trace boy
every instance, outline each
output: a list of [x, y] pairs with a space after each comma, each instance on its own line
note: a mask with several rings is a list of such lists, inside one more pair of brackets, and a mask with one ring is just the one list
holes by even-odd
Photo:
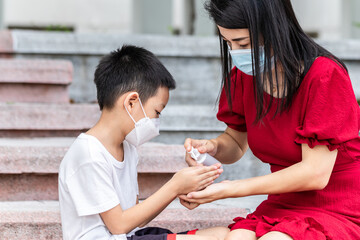
[[219, 166], [185, 168], [174, 175], [172, 179], [146, 200], [139, 204], [138, 200], [137, 167], [138, 159], [136, 147], [148, 141], [159, 134], [159, 115], [167, 104], [170, 90], [175, 88], [175, 82], [170, 74], [155, 56], [145, 49], [132, 46], [123, 46], [122, 49], [113, 52], [102, 59], [97, 67], [94, 80], [97, 88], [97, 96], [99, 105], [102, 112], [100, 119], [87, 133], [80, 134], [68, 151], [61, 163], [59, 173], [59, 198], [64, 240], [85, 239], [97, 240], [102, 239], [131, 239], [135, 240], [146, 239], [219, 239], [227, 233], [228, 229], [218, 228], [198, 231], [195, 235], [171, 235], [170, 231], [157, 228], [148, 228], [138, 231], [137, 227], [142, 227], [148, 223], [179, 195], [202, 189], [211, 184], [222, 172]]

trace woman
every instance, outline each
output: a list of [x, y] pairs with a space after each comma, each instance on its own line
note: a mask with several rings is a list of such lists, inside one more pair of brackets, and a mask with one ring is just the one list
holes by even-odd
[[[224, 198], [231, 198], [262, 194], [269, 194], [268, 198], [251, 214], [244, 218], [236, 218], [226, 239], [264, 240], [301, 239], [360, 239], [360, 140], [359, 136], [360, 112], [346, 67], [339, 59], [317, 44], [305, 34], [299, 25], [289, 0], [212, 0], [207, 2], [206, 7], [218, 28], [219, 32], [223, 70], [223, 86], [219, 101], [218, 119], [226, 123], [228, 127], [223, 134], [212, 140], [200, 140], [186, 139], [184, 146], [188, 152], [192, 145], [202, 153], [207, 152], [225, 164], [231, 164], [241, 158], [249, 147], [260, 160], [270, 164], [272, 173], [265, 176], [214, 184], [199, 192], [194, 192], [181, 197], [181, 203], [191, 209], [201, 204]], [[185, 158], [189, 165], [197, 165], [188, 154]], [[236, 66], [231, 70], [232, 62]]]

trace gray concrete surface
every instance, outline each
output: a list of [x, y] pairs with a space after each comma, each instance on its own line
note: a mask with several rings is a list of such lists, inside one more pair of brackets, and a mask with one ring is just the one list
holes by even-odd
[[[169, 70], [177, 81], [178, 87], [172, 94], [170, 104], [214, 104], [220, 89], [221, 70], [219, 58], [219, 45], [217, 37], [192, 37], [188, 36], [176, 37], [170, 36], [136, 35], [96, 34], [82, 34], [26, 31], [12, 31], [15, 57], [22, 58], [42, 58], [65, 59], [72, 61], [74, 65], [74, 81], [70, 88], [71, 98], [76, 102], [94, 102], [96, 98], [96, 93], [93, 81], [93, 74], [100, 57], [125, 44], [132, 44], [144, 47], [155, 53]], [[319, 43], [345, 61], [348, 66], [356, 95], [360, 100], [360, 40], [344, 40], [342, 41], [320, 41]]]
[[[70, 87], [70, 95], [74, 102], [83, 103], [96, 102], [96, 93], [93, 81], [93, 74], [96, 66], [101, 56], [125, 44], [132, 44], [144, 47], [154, 52], [174, 76], [178, 85], [177, 89], [171, 92], [171, 99], [169, 103], [169, 107], [165, 109], [161, 132], [161, 135], [153, 141], [171, 144], [182, 144], [187, 137], [198, 138], [213, 138], [222, 132], [225, 126], [217, 121], [215, 117], [216, 111], [216, 99], [219, 94], [221, 74], [218, 40], [216, 37], [184, 37], [137, 35], [95, 34], [52, 33], [25, 31], [12, 31], [14, 43], [14, 55], [18, 58], [41, 58], [64, 59], [70, 60], [74, 65], [74, 78], [73, 83]], [[360, 100], [360, 40], [344, 40], [342, 41], [324, 41], [318, 42], [343, 60], [348, 66], [356, 95]], [[268, 166], [262, 163], [249, 152], [240, 161], [231, 166], [225, 166], [227, 173], [223, 175], [223, 179], [231, 179], [244, 178], [268, 173]]]

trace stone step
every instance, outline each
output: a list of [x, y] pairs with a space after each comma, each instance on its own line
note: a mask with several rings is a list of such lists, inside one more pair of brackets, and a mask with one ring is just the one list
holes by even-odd
[[[13, 201], [24, 200], [58, 200], [57, 182], [59, 165], [68, 148], [74, 140], [74, 138], [49, 138], [27, 139], [12, 139], [0, 138], [0, 200], [9, 200]], [[182, 145], [168, 145], [156, 143], [148, 143], [138, 148], [140, 162], [138, 166], [139, 177], [140, 195], [141, 199], [148, 197], [170, 179], [174, 173], [187, 166], [184, 160], [185, 151]]]
[[73, 67], [70, 61], [35, 59], [0, 59], [0, 102], [23, 102], [58, 103], [69, 103], [70, 100], [68, 90], [68, 86], [72, 81]]
[[[18, 103], [10, 104], [0, 103], [0, 137], [45, 137], [64, 136], [75, 137], [82, 131], [88, 129], [96, 123], [100, 116], [99, 107], [95, 104], [34, 104]], [[214, 106], [202, 105], [170, 105], [162, 112], [160, 132], [165, 136], [160, 136], [160, 142], [172, 143], [181, 144], [185, 138], [184, 133], [214, 133], [223, 131], [226, 125], [216, 119], [216, 112]], [[168, 137], [173, 133], [177, 134], [182, 137]]]
[[[23, 202], [0, 202], [0, 239], [7, 240], [14, 239], [33, 240], [31, 239], [44, 240], [58, 240], [62, 239], [61, 224], [59, 209], [59, 203], [56, 201], [27, 201]], [[248, 214], [249, 210], [247, 209], [226, 204], [221, 204], [221, 202], [202, 205], [198, 208], [191, 211], [179, 206], [176, 200], [171, 205], [166, 208], [161, 214], [148, 224], [148, 226], [167, 228], [175, 232], [179, 232], [198, 228], [201, 229], [217, 226], [226, 226], [230, 224], [233, 218], [240, 216], [244, 217]]]
[[[57, 183], [59, 165], [68, 148], [75, 138], [27, 138], [23, 139], [11, 138], [0, 138], [0, 201], [41, 200], [58, 200], [58, 194]], [[182, 145], [169, 145], [158, 143], [148, 143], [138, 148], [140, 161], [138, 165], [140, 193], [140, 198], [144, 199], [153, 193], [172, 177], [174, 173], [187, 166], [184, 160], [185, 151]], [[269, 173], [268, 166], [262, 163], [249, 151], [239, 162], [231, 165], [223, 165], [224, 173], [219, 177], [218, 181], [252, 177]]]
[[[0, 32], [0, 55], [5, 52], [9, 57], [20, 58], [35, 58], [68, 59], [74, 64], [74, 80], [69, 90], [71, 98], [74, 102], [94, 102], [96, 98], [96, 91], [93, 77], [95, 69], [101, 57], [126, 43], [130, 43], [147, 48], [157, 56], [177, 81], [177, 89], [171, 92], [170, 104], [214, 104], [219, 92], [221, 83], [221, 67], [219, 47], [219, 39], [215, 36], [206, 37], [184, 36], [134, 35], [106, 33], [69, 33], [17, 30], [13, 31]], [[360, 100], [360, 42], [357, 38], [326, 41], [322, 40], [317, 42], [346, 62], [348, 66], [356, 96]]]

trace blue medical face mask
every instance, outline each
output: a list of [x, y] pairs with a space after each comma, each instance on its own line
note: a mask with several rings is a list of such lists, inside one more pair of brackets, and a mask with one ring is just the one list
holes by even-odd
[[[246, 74], [251, 75], [255, 75], [255, 71], [253, 71], [252, 62], [252, 49], [245, 49], [231, 50], [229, 46], [229, 51], [232, 58], [232, 60], [235, 66], [240, 70]], [[264, 47], [260, 45], [259, 50], [259, 61], [260, 73], [263, 73], [264, 69], [265, 59], [265, 54]], [[273, 58], [272, 61], [273, 63]]]

